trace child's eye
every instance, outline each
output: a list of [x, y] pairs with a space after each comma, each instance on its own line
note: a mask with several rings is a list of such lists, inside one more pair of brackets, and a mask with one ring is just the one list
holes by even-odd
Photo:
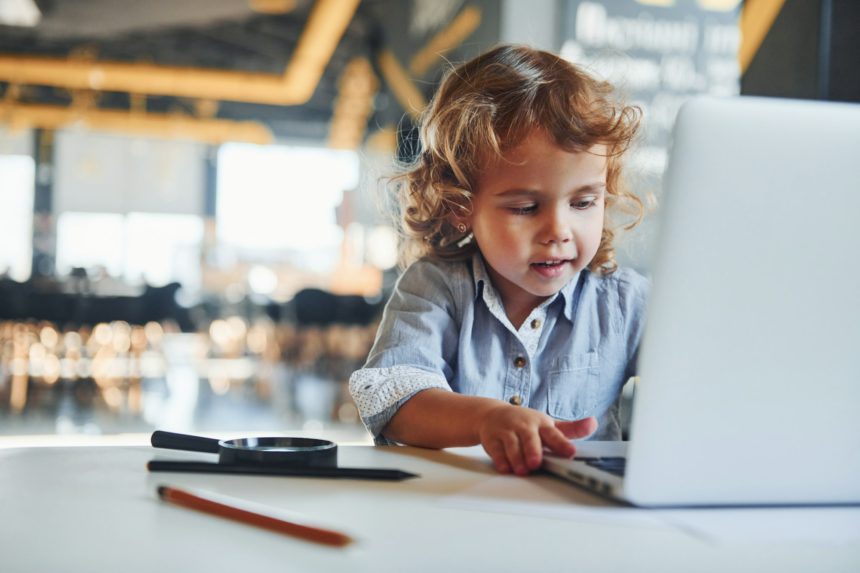
[[572, 202], [571, 205], [574, 208], [578, 210], [585, 210], [590, 208], [596, 204], [596, 198], [590, 198], [588, 199], [580, 200]]
[[525, 215], [534, 213], [537, 209], [537, 204], [530, 204], [528, 205], [518, 206], [514, 206], [508, 207], [509, 211], [517, 215]]

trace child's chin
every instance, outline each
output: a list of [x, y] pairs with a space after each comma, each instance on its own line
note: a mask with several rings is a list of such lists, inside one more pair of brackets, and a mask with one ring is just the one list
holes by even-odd
[[559, 290], [573, 278], [577, 271], [572, 265], [568, 264], [567, 268], [560, 270], [556, 276], [547, 276], [543, 273], [535, 271], [537, 281], [536, 288], [542, 291], [549, 290], [553, 294]]
[[532, 288], [528, 289], [532, 295], [539, 297], [549, 297], [553, 296], [559, 292], [568, 281], [559, 279], [550, 284], [546, 284], [535, 286]]

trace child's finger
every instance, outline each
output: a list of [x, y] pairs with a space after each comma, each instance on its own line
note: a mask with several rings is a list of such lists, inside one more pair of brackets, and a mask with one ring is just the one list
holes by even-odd
[[523, 455], [526, 466], [529, 471], [537, 469], [540, 466], [542, 457], [542, 445], [541, 438], [538, 432], [530, 431], [520, 436]]
[[575, 447], [570, 442], [568, 438], [557, 428], [553, 426], [545, 426], [540, 429], [540, 435], [544, 445], [552, 452], [557, 455], [570, 458], [575, 454]]
[[505, 449], [501, 442], [493, 440], [495, 441], [483, 444], [484, 449], [491, 459], [497, 471], [501, 473], [509, 473], [511, 468], [507, 460]]
[[501, 440], [505, 450], [505, 454], [510, 465], [516, 475], [524, 475], [529, 473], [523, 457], [521, 444], [516, 434], [510, 434]]
[[594, 417], [590, 417], [579, 420], [571, 421], [556, 421], [555, 426], [569, 439], [575, 439], [587, 437], [595, 432], [598, 426], [598, 421]]

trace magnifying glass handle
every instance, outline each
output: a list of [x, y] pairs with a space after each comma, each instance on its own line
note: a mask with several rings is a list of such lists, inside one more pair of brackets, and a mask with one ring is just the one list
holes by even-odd
[[154, 431], [151, 437], [151, 446], [159, 448], [214, 453], [219, 453], [219, 441], [215, 439], [183, 434], [161, 431]]

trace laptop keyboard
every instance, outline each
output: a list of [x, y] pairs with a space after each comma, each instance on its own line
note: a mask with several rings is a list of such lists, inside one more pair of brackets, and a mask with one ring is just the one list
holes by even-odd
[[624, 476], [626, 464], [626, 458], [622, 457], [578, 457], [577, 460], [584, 462], [588, 465], [615, 475], [620, 477]]

